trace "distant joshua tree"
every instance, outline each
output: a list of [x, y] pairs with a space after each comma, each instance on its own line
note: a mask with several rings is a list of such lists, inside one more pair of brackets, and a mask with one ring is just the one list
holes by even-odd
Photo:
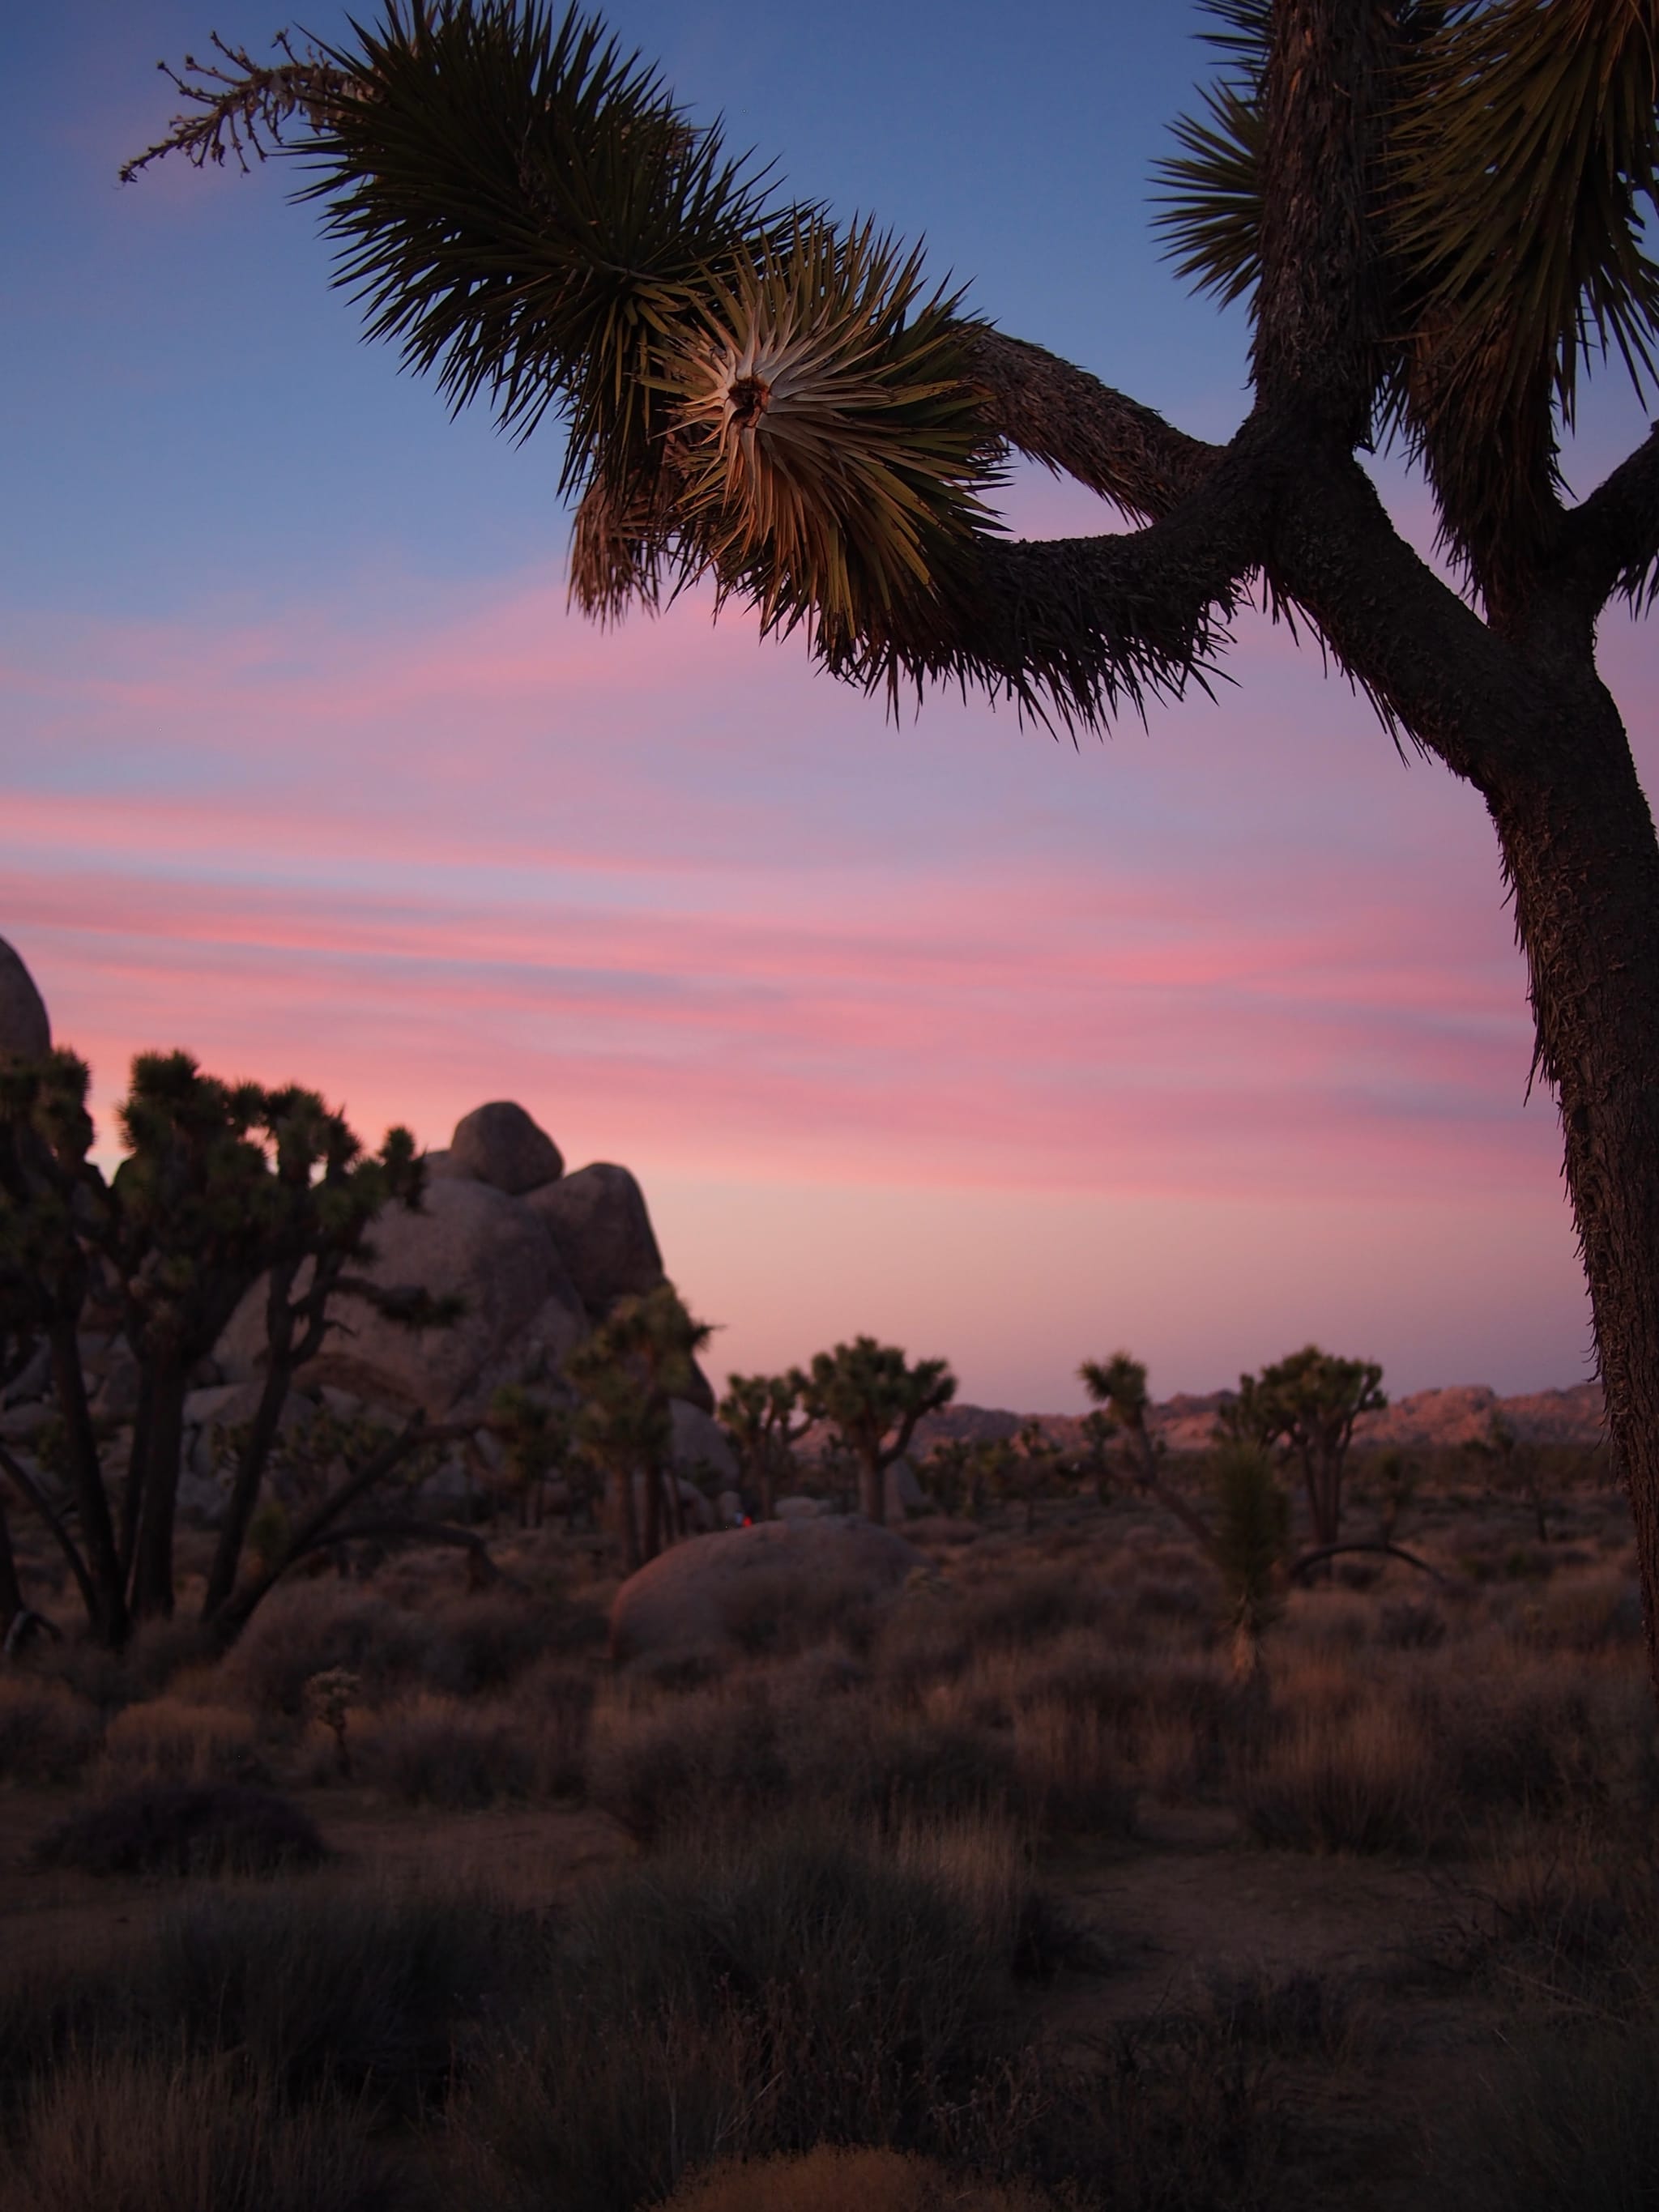
[[1212, 1554], [1231, 1608], [1234, 1673], [1243, 1680], [1254, 1681], [1260, 1674], [1261, 1638], [1283, 1607], [1283, 1577], [1289, 1537], [1289, 1500], [1276, 1476], [1271, 1455], [1264, 1447], [1243, 1438], [1224, 1440], [1215, 1453], [1212, 1471], [1215, 1516]]
[[907, 1453], [921, 1419], [949, 1403], [957, 1392], [957, 1380], [943, 1358], [923, 1359], [910, 1366], [902, 1348], [883, 1346], [868, 1335], [814, 1355], [803, 1391], [804, 1407], [814, 1419], [826, 1421], [860, 1468], [862, 1505], [866, 1518], [879, 1524], [885, 1519], [885, 1480], [887, 1470]]
[[1279, 1445], [1301, 1471], [1316, 1549], [1328, 1549], [1340, 1543], [1344, 1474], [1356, 1423], [1363, 1414], [1384, 1409], [1389, 1402], [1380, 1386], [1383, 1369], [1376, 1363], [1334, 1357], [1311, 1343], [1255, 1376], [1241, 1375], [1238, 1399], [1224, 1418], [1224, 1427], [1234, 1436], [1268, 1448]]
[[[647, 1293], [619, 1298], [601, 1326], [567, 1356], [564, 1372], [579, 1394], [574, 1437], [586, 1455], [605, 1469], [611, 1485], [629, 1573], [657, 1555], [665, 1537], [682, 1534], [678, 1485], [674, 1474], [672, 1402], [693, 1387], [696, 1356], [713, 1335], [712, 1327], [693, 1318], [672, 1283], [664, 1281]], [[635, 1477], [643, 1479], [643, 1524], [635, 1501]]]
[[798, 1367], [775, 1376], [728, 1374], [727, 1390], [718, 1408], [718, 1417], [728, 1433], [750, 1491], [757, 1502], [761, 1520], [773, 1518], [778, 1479], [792, 1464], [793, 1448], [812, 1425], [812, 1415], [800, 1409], [808, 1379]]

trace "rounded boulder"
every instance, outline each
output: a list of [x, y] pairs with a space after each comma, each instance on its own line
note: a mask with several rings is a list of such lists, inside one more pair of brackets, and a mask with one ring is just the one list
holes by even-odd
[[852, 1515], [766, 1522], [693, 1538], [658, 1556], [623, 1583], [613, 1602], [611, 1617], [611, 1654], [617, 1662], [733, 1655], [788, 1635], [832, 1634], [838, 1617], [852, 1615], [901, 1590], [914, 1573], [927, 1569], [925, 1555], [901, 1537]]
[[0, 939], [0, 1059], [36, 1060], [44, 1057], [52, 1048], [51, 1025], [45, 1003], [24, 961], [5, 940]]
[[514, 1197], [520, 1197], [556, 1182], [563, 1175], [563, 1158], [556, 1145], [522, 1106], [510, 1101], [489, 1102], [467, 1115], [456, 1125], [448, 1150], [447, 1170], [450, 1175], [478, 1182]]
[[625, 1167], [597, 1162], [528, 1194], [526, 1202], [543, 1223], [570, 1278], [591, 1314], [599, 1319], [619, 1297], [647, 1293], [665, 1278], [662, 1260], [642, 1192], [635, 1178]]

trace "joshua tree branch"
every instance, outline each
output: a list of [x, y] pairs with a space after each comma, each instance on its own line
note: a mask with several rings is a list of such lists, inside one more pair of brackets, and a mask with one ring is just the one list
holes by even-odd
[[1286, 1571], [1290, 1579], [1295, 1580], [1335, 1556], [1358, 1553], [1381, 1554], [1399, 1559], [1443, 1583], [1446, 1577], [1431, 1564], [1409, 1551], [1387, 1541], [1346, 1541], [1319, 1547], [1299, 1557]]
[[1223, 452], [1172, 427], [1152, 410], [1106, 386], [1091, 374], [1032, 343], [988, 329], [975, 339], [971, 349], [974, 371], [988, 393], [987, 416], [1010, 446], [1106, 497], [1137, 520], [1152, 520], [1168, 514], [1202, 481]]
[[210, 1625], [228, 1644], [239, 1634], [256, 1608], [295, 1560], [326, 1540], [344, 1512], [424, 1443], [461, 1440], [472, 1433], [463, 1425], [430, 1425], [418, 1413], [332, 1492], [324, 1498], [293, 1533], [280, 1559], [243, 1590], [233, 1593], [213, 1616]]
[[1539, 719], [1535, 680], [1528, 666], [1401, 538], [1360, 463], [1348, 458], [1291, 472], [1274, 522], [1266, 571], [1272, 588], [1306, 613], [1391, 729], [1402, 729], [1483, 793], [1520, 764], [1518, 748]]
[[69, 1529], [41, 1488], [7, 1446], [0, 1443], [0, 1468], [27, 1504], [38, 1514], [61, 1550], [78, 1589], [90, 1619], [100, 1617], [96, 1593], [84, 1560]]
[[285, 1569], [309, 1553], [342, 1543], [386, 1537], [399, 1537], [465, 1549], [471, 1555], [470, 1565], [490, 1583], [502, 1581], [501, 1571], [490, 1556], [486, 1540], [474, 1531], [450, 1523], [426, 1522], [415, 1516], [391, 1515], [343, 1525], [332, 1524], [302, 1545], [290, 1547], [285, 1558]]
[[1571, 580], [1571, 586], [1591, 619], [1615, 592], [1622, 592], [1636, 602], [1652, 597], [1659, 555], [1659, 422], [1656, 422], [1648, 437], [1584, 501], [1565, 515], [1556, 558]]

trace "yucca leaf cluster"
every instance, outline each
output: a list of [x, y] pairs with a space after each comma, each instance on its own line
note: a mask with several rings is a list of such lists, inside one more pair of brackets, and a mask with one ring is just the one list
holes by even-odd
[[[1559, 433], [1572, 424], [1582, 374], [1593, 361], [1615, 355], [1641, 392], [1653, 390], [1659, 267], [1646, 248], [1659, 183], [1659, 15], [1644, 0], [1398, 0], [1397, 59], [1382, 137], [1370, 164], [1370, 204], [1355, 212], [1375, 243], [1375, 435], [1400, 437], [1427, 471], [1439, 507], [1442, 539], [1490, 603], [1497, 604], [1546, 550], [1559, 483]], [[1275, 15], [1269, 0], [1210, 0], [1211, 41], [1230, 66], [1175, 130], [1179, 151], [1161, 164], [1163, 226], [1177, 270], [1224, 301], [1254, 297], [1260, 276], [1266, 153], [1265, 96]], [[1625, 580], [1632, 595], [1651, 588], [1646, 570]]]
[[454, 410], [481, 400], [520, 439], [553, 416], [563, 434], [560, 491], [580, 501], [571, 562], [573, 597], [601, 617], [702, 578], [757, 608], [766, 626], [805, 629], [835, 650], [948, 587], [966, 550], [995, 527], [981, 495], [997, 479], [997, 441], [987, 431], [968, 356], [974, 330], [957, 295], [926, 281], [921, 255], [866, 222], [838, 226], [819, 208], [789, 202], [752, 161], [728, 155], [720, 127], [691, 125], [658, 75], [574, 7], [558, 18], [540, 0], [389, 0], [379, 23], [264, 70], [233, 48], [179, 86], [195, 108], [144, 161], [176, 149], [197, 161], [281, 147], [304, 157], [339, 253], [336, 280], [362, 302], [370, 335], [395, 343], [410, 368], [433, 375]]

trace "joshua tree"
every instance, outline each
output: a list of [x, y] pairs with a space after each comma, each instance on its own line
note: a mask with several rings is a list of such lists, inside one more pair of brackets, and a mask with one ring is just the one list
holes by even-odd
[[866, 1518], [878, 1524], [884, 1522], [886, 1471], [907, 1453], [921, 1418], [946, 1406], [956, 1395], [957, 1380], [943, 1358], [924, 1359], [910, 1366], [902, 1350], [863, 1334], [814, 1356], [802, 1395], [804, 1407], [813, 1419], [826, 1421], [860, 1468], [862, 1509]]
[[[1164, 1446], [1152, 1433], [1146, 1419], [1150, 1403], [1146, 1365], [1121, 1349], [1104, 1362], [1085, 1360], [1077, 1372], [1095, 1404], [1109, 1413], [1123, 1436], [1131, 1480], [1165, 1507], [1209, 1553], [1213, 1548], [1213, 1534], [1207, 1522], [1163, 1476]], [[1103, 1431], [1097, 1441], [1103, 1448]]]
[[1232, 1434], [1267, 1448], [1279, 1444], [1301, 1469], [1315, 1547], [1324, 1551], [1340, 1544], [1344, 1472], [1356, 1422], [1363, 1413], [1383, 1409], [1389, 1402], [1379, 1387], [1382, 1370], [1378, 1364], [1335, 1358], [1311, 1344], [1253, 1376], [1241, 1376], [1238, 1401], [1229, 1410], [1226, 1425]]
[[542, 1525], [548, 1480], [557, 1470], [564, 1470], [567, 1482], [570, 1480], [574, 1428], [570, 1413], [543, 1395], [519, 1385], [497, 1390], [491, 1401], [489, 1427], [503, 1445], [505, 1481], [518, 1498], [522, 1525], [530, 1529]]
[[[713, 1328], [693, 1319], [671, 1283], [663, 1282], [647, 1293], [618, 1299], [604, 1323], [567, 1356], [564, 1372], [580, 1394], [574, 1434], [585, 1453], [605, 1470], [613, 1489], [627, 1571], [632, 1572], [660, 1550], [666, 1521], [670, 1534], [679, 1534], [678, 1486], [672, 1479], [672, 1401], [694, 1387], [696, 1353], [708, 1342]], [[645, 1520], [641, 1529], [635, 1501], [635, 1476], [643, 1478]]]
[[798, 1368], [777, 1376], [728, 1374], [726, 1394], [719, 1405], [718, 1415], [732, 1441], [744, 1474], [758, 1504], [762, 1521], [774, 1517], [777, 1476], [790, 1467], [793, 1448], [811, 1425], [811, 1415], [804, 1412], [799, 1420], [792, 1420], [806, 1387], [806, 1378]]
[[1216, 1452], [1212, 1471], [1215, 1510], [1213, 1554], [1232, 1613], [1234, 1672], [1241, 1680], [1254, 1680], [1260, 1673], [1261, 1637], [1281, 1609], [1280, 1580], [1289, 1537], [1289, 1501], [1276, 1477], [1271, 1456], [1263, 1446], [1238, 1438], [1224, 1440]]
[[[220, 1631], [246, 1618], [247, 1607], [230, 1601], [292, 1376], [322, 1345], [336, 1297], [349, 1292], [417, 1327], [448, 1319], [450, 1310], [416, 1291], [387, 1291], [345, 1271], [371, 1257], [367, 1231], [388, 1203], [419, 1204], [422, 1172], [407, 1132], [393, 1130], [378, 1157], [368, 1158], [345, 1123], [310, 1092], [219, 1084], [185, 1054], [139, 1055], [118, 1119], [129, 1152], [107, 1182], [90, 1158], [94, 1128], [85, 1107], [88, 1071], [71, 1053], [32, 1065], [11, 1063], [0, 1074], [0, 1314], [12, 1336], [42, 1341], [49, 1350], [57, 1402], [56, 1451], [76, 1526], [21, 1456], [0, 1444], [0, 1473], [46, 1525], [74, 1577], [95, 1635], [112, 1645], [124, 1641], [131, 1619], [172, 1612], [173, 1521], [186, 1394], [192, 1368], [211, 1350], [242, 1297], [268, 1273], [266, 1376], [259, 1405], [244, 1441], [204, 1599], [204, 1618]], [[80, 1352], [80, 1333], [94, 1304], [123, 1323], [140, 1373], [118, 1535]], [[389, 1461], [374, 1462], [382, 1476], [416, 1448], [416, 1423]]]
[[1029, 1535], [1035, 1530], [1036, 1502], [1053, 1492], [1064, 1455], [1036, 1419], [1024, 1423], [1014, 1438], [1000, 1447], [991, 1469], [990, 1484], [997, 1496], [1024, 1505], [1024, 1532]]
[[[1647, 388], [1659, 315], [1659, 267], [1644, 250], [1659, 173], [1658, 49], [1650, 7], [1620, 0], [1213, 0], [1224, 73], [1164, 170], [1164, 228], [1182, 274], [1250, 307], [1252, 403], [1233, 437], [1213, 446], [927, 288], [919, 261], [869, 227], [838, 230], [818, 209], [787, 205], [678, 111], [660, 80], [574, 15], [556, 28], [537, 0], [386, 0], [381, 17], [329, 51], [283, 47], [271, 67], [228, 49], [179, 80], [190, 112], [132, 168], [173, 149], [199, 163], [288, 146], [303, 155], [373, 334], [395, 339], [457, 406], [481, 398], [519, 434], [550, 414], [563, 423], [577, 600], [605, 615], [697, 575], [803, 638], [828, 670], [870, 688], [975, 687], [1072, 730], [1093, 729], [1206, 673], [1250, 592], [1301, 625], [1376, 708], [1382, 728], [1475, 787], [1492, 816], [1528, 969], [1538, 1072], [1557, 1093], [1613, 1443], [1632, 1495], [1651, 1657], [1659, 1674], [1659, 844], [1619, 714], [1595, 665], [1596, 623], [1616, 598], [1645, 610], [1659, 578], [1659, 429], [1576, 506], [1565, 499], [1558, 451], [1589, 370], [1611, 358]], [[1126, 533], [1034, 544], [1000, 538], [988, 507], [1011, 448], [1069, 474], [1124, 512]], [[1422, 466], [1455, 575], [1439, 577], [1394, 527], [1362, 458], [1392, 438]]]
[[1549, 1542], [1548, 1516], [1549, 1501], [1545, 1487], [1542, 1455], [1535, 1444], [1522, 1438], [1510, 1423], [1495, 1410], [1489, 1417], [1486, 1434], [1464, 1447], [1471, 1456], [1485, 1462], [1505, 1491], [1522, 1496], [1531, 1512], [1539, 1544]]

